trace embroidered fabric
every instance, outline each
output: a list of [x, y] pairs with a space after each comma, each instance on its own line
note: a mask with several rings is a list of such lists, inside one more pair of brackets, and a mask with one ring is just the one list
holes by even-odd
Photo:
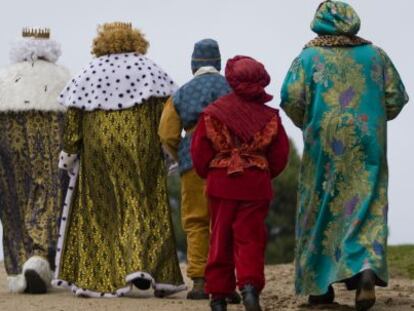
[[252, 167], [256, 167], [262, 170], [269, 170], [268, 162], [265, 155], [266, 148], [277, 134], [278, 130], [278, 122], [277, 117], [272, 118], [270, 122], [266, 125], [264, 129], [254, 135], [253, 139], [248, 143], [244, 143], [240, 144], [225, 125], [208, 115], [205, 115], [205, 120], [207, 136], [212, 142], [215, 149], [219, 151], [210, 164], [210, 168], [227, 168], [228, 175], [243, 173], [244, 169]]

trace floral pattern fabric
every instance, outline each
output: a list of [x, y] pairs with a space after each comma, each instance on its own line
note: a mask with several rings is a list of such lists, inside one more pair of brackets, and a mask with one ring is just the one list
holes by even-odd
[[[372, 269], [378, 277], [377, 285], [386, 285], [388, 278], [386, 259], [388, 202], [387, 198], [388, 174], [386, 151], [387, 120], [395, 118], [408, 101], [404, 86], [397, 71], [385, 52], [369, 44], [355, 47], [340, 48], [309, 47], [293, 62], [285, 80], [282, 91], [282, 107], [295, 124], [303, 130], [304, 148], [300, 179], [296, 235], [297, 239], [296, 260], [296, 290], [298, 294], [317, 295], [326, 293], [331, 283], [349, 280], [363, 270]], [[354, 286], [348, 282], [349, 289]]]

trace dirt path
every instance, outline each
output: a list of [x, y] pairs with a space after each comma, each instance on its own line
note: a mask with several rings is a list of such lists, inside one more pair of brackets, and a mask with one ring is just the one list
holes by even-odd
[[[1, 266], [0, 275], [0, 311], [107, 311], [117, 310], [128, 311], [196, 311], [209, 310], [207, 302], [190, 302], [183, 299], [185, 295], [181, 294], [169, 299], [155, 299], [151, 297], [151, 293], [140, 294], [134, 292], [132, 297], [127, 297], [116, 299], [91, 299], [75, 298], [65, 290], [53, 290], [50, 294], [38, 296], [24, 295], [13, 295], [8, 293], [6, 287], [6, 276]], [[306, 300], [296, 298], [293, 294], [293, 287], [292, 283], [293, 269], [292, 265], [267, 266], [268, 283], [262, 299], [264, 311], [321, 310], [328, 310], [349, 311], [353, 310], [354, 293], [344, 290], [342, 286], [336, 286], [337, 300], [338, 304], [323, 308], [310, 308], [305, 304]], [[388, 289], [379, 289], [377, 293], [378, 302], [373, 311], [414, 311], [414, 281], [402, 279], [393, 279]], [[243, 311], [242, 306], [231, 306], [228, 311]]]

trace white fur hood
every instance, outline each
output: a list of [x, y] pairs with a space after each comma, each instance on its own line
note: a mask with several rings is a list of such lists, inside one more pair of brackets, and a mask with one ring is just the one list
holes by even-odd
[[0, 111], [25, 111], [30, 110], [53, 111], [63, 111], [66, 109], [58, 104], [57, 98], [64, 87], [70, 79], [70, 73], [66, 68], [47, 61], [39, 60], [15, 63], [0, 71]]

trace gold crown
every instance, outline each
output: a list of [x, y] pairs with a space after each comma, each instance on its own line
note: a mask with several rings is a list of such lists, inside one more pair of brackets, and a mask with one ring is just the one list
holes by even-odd
[[24, 28], [22, 31], [22, 36], [25, 38], [45, 39], [49, 39], [50, 37], [50, 29], [48, 28], [36, 28], [38, 29], [32, 28]]
[[114, 22], [112, 23], [106, 23], [102, 25], [102, 28], [105, 30], [131, 30], [132, 28], [132, 23], [118, 22]]

